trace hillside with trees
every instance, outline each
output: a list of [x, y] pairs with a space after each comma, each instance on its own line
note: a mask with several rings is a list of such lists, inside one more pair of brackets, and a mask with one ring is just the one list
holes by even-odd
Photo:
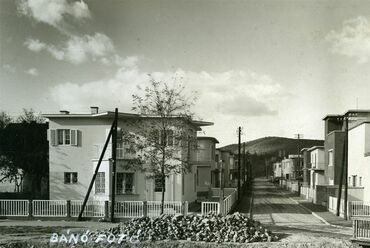
[[[271, 175], [272, 171], [272, 163], [273, 163], [282, 159], [290, 154], [298, 154], [298, 147], [303, 148], [309, 148], [315, 146], [324, 146], [324, 140], [302, 139], [299, 140], [299, 145], [297, 139], [281, 137], [264, 137], [251, 141], [245, 142], [245, 149], [248, 157], [253, 167], [253, 173], [255, 177], [262, 176]], [[226, 146], [219, 148], [225, 150], [229, 150], [237, 154], [238, 152], [238, 144], [231, 144]]]

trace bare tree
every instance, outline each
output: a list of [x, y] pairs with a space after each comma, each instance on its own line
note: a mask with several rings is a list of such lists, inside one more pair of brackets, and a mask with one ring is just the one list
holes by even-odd
[[44, 123], [45, 121], [45, 120], [40, 114], [36, 114], [34, 110], [32, 108], [28, 109], [25, 109], [24, 107], [23, 112], [17, 119], [17, 122], [20, 123], [29, 123], [33, 122], [38, 123]]
[[190, 110], [196, 99], [192, 96], [188, 96], [185, 92], [185, 88], [182, 84], [174, 83], [171, 87], [168, 83], [157, 81], [151, 78], [150, 85], [143, 89], [139, 88], [140, 93], [133, 95], [133, 106], [132, 110], [138, 113], [142, 117], [134, 124], [139, 128], [135, 134], [126, 134], [125, 137], [129, 139], [135, 150], [139, 150], [138, 158], [143, 166], [142, 169], [154, 178], [156, 182], [160, 181], [161, 195], [161, 215], [164, 210], [165, 188], [165, 179], [172, 174], [183, 174], [189, 171], [191, 149], [196, 139], [196, 133], [195, 129], [189, 132], [193, 115]]
[[0, 129], [4, 129], [6, 126], [12, 122], [12, 118], [5, 112], [4, 111], [0, 111]]

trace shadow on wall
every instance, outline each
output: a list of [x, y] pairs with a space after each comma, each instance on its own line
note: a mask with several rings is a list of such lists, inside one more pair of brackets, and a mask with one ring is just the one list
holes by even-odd
[[[83, 200], [87, 192], [88, 188], [88, 187], [83, 185], [79, 182], [75, 184], [66, 184], [59, 178], [62, 178], [59, 173], [63, 173], [64, 172], [61, 172], [57, 173], [52, 173], [50, 176], [50, 199], [53, 200]], [[94, 195], [93, 188], [90, 194], [90, 198]]]

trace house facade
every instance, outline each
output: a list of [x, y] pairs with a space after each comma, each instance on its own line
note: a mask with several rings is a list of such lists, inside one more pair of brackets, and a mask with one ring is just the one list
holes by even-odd
[[235, 165], [234, 154], [232, 151], [223, 149], [218, 149], [220, 157], [220, 161], [219, 163], [222, 168], [223, 172], [222, 178], [224, 187], [228, 188], [229, 187], [235, 187]]
[[299, 164], [300, 160], [300, 155], [289, 155], [288, 158], [286, 158], [281, 161], [282, 165], [282, 170], [283, 178], [287, 179], [288, 180], [293, 179], [297, 179], [299, 175], [299, 173], [298, 172], [300, 168]]
[[282, 163], [280, 162], [277, 162], [273, 163], [273, 174], [274, 178], [278, 178], [282, 177]]
[[305, 186], [309, 186], [311, 181], [311, 171], [310, 173], [311, 165], [311, 154], [308, 148], [303, 148], [301, 151], [303, 162], [302, 171], [303, 169], [303, 178], [302, 185]]
[[[64, 199], [80, 200], [84, 198], [96, 167], [104, 144], [114, 119], [114, 112], [99, 112], [97, 108], [92, 108], [90, 114], [70, 114], [64, 111], [58, 114], [43, 115], [49, 119], [49, 129], [50, 199]], [[139, 120], [151, 126], [154, 118], [147, 118], [135, 114], [119, 113], [118, 118], [117, 156], [116, 167], [116, 201], [141, 200], [160, 200], [162, 190], [160, 180], [152, 175], [142, 171], [130, 163], [136, 155], [130, 149], [122, 138], [124, 132], [136, 133], [140, 131], [135, 123]], [[188, 173], [173, 173], [166, 178], [165, 187], [165, 201], [196, 201], [196, 166], [191, 166]], [[112, 175], [112, 162], [111, 157], [112, 149], [110, 144], [104, 156], [89, 199], [102, 200], [110, 200], [112, 195], [111, 181]], [[195, 137], [202, 126], [212, 125], [212, 123], [187, 120], [182, 121], [186, 135]], [[180, 155], [182, 159], [195, 160], [195, 149], [185, 150], [181, 148]], [[176, 145], [172, 135], [168, 135], [168, 145]]]
[[[314, 146], [316, 147], [313, 147], [308, 150], [310, 153], [311, 166], [310, 171], [310, 188], [316, 191], [317, 185], [324, 185], [326, 184], [325, 169], [326, 168], [324, 154], [324, 147], [318, 146]], [[314, 198], [314, 202], [316, 203], [316, 201]]]
[[218, 175], [214, 173], [218, 168], [216, 158], [216, 144], [219, 143], [217, 139], [213, 137], [197, 137], [196, 161], [194, 162], [196, 167], [196, 189], [198, 196], [203, 194], [207, 194], [214, 183], [217, 179]]
[[370, 201], [370, 159], [370, 122], [364, 122], [348, 130], [348, 186], [352, 189], [349, 193], [349, 197], [359, 201]]

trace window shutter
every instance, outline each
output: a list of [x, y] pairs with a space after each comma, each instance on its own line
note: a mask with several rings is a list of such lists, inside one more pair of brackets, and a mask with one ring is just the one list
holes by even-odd
[[71, 145], [76, 146], [77, 146], [78, 137], [77, 136], [77, 130], [72, 129], [71, 132]]
[[57, 144], [57, 138], [56, 131], [55, 129], [51, 129], [50, 132], [50, 142], [51, 146], [56, 146]]
[[77, 131], [76, 134], [76, 145], [78, 146], [82, 146], [82, 132], [79, 130], [75, 130]]

